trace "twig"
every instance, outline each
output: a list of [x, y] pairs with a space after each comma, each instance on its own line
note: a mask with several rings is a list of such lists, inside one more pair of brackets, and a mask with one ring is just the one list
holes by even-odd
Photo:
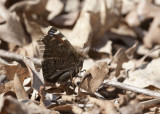
[[151, 50], [147, 53], [140, 59], [136, 62], [136, 68], [141, 66], [144, 61], [151, 53], [156, 51], [160, 49], [160, 47], [156, 48], [155, 48]]
[[[5, 58], [3, 59], [7, 59], [14, 60], [19, 62], [23, 62], [23, 57], [25, 56], [17, 54], [3, 50], [0, 49], [0, 57]], [[41, 60], [37, 58], [32, 58], [32, 59], [34, 63], [35, 64], [41, 66]]]
[[106, 83], [102, 83], [105, 84], [102, 86], [107, 86], [107, 85], [115, 87], [122, 89], [131, 91], [137, 93], [139, 93], [147, 95], [154, 97], [160, 97], [160, 93], [158, 92], [153, 91], [146, 89], [144, 89], [132, 86], [128, 85], [115, 81], [108, 81], [108, 79]]
[[160, 99], [154, 99], [146, 101], [140, 103], [140, 104], [142, 107], [147, 109], [152, 107], [159, 106], [160, 106]]

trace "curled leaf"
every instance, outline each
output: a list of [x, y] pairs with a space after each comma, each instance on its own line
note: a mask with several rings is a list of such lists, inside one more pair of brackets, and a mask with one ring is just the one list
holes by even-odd
[[82, 83], [81, 87], [86, 90], [92, 93], [94, 93], [99, 87], [103, 82], [105, 78], [106, 78], [109, 71], [108, 66], [106, 62], [100, 62], [94, 65], [89, 69], [86, 71], [83, 77], [84, 81], [82, 81]]

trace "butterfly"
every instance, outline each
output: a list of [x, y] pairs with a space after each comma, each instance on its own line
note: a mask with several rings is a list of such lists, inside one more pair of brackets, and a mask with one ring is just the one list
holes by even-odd
[[58, 83], [67, 81], [70, 77], [75, 77], [81, 71], [83, 64], [83, 57], [75, 50], [71, 44], [67, 39], [62, 33], [52, 26], [49, 26], [47, 32], [44, 36], [44, 37], [37, 41], [38, 42], [40, 54], [42, 58], [42, 67], [43, 75], [45, 80], [52, 83], [58, 82], [60, 82]]

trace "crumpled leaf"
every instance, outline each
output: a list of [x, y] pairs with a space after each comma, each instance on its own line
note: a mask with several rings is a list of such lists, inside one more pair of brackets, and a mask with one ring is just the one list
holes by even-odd
[[119, 109], [120, 112], [124, 114], [132, 114], [130, 113], [137, 114], [143, 114], [143, 108], [135, 99], [135, 101], [128, 98], [124, 101], [130, 100], [126, 103], [126, 104]]
[[0, 94], [8, 91], [14, 91], [14, 84], [13, 80], [8, 82], [7, 82], [0, 85]]
[[67, 12], [72, 12], [79, 9], [80, 7], [80, 1], [78, 0], [73, 0], [75, 1], [71, 0], [62, 0], [64, 4], [64, 11]]
[[7, 42], [15, 44], [21, 46], [27, 44], [28, 42], [26, 38], [27, 38], [26, 34], [25, 34], [22, 26], [18, 17], [15, 12], [12, 13], [7, 10], [4, 5], [0, 2], [0, 14], [3, 18], [5, 21], [5, 23], [0, 24], [0, 38]]
[[143, 39], [144, 45], [148, 48], [153, 48], [151, 47], [155, 44], [160, 44], [160, 39], [159, 41], [160, 32], [159, 34], [160, 29], [159, 27], [160, 21], [159, 23], [160, 17], [160, 13], [159, 15], [160, 8], [158, 6], [154, 5], [150, 2], [147, 0], [141, 0], [140, 2], [134, 11], [130, 12], [130, 14], [126, 16], [126, 21], [130, 26], [135, 27], [140, 26], [141, 22], [142, 22], [147, 19], [152, 18], [153, 18], [153, 21], [152, 21], [148, 31], [145, 35]]
[[121, 68], [122, 70], [122, 65], [124, 62], [128, 62], [130, 58], [131, 59], [132, 58], [135, 50], [138, 44], [138, 42], [133, 45], [133, 46], [126, 50], [122, 49], [122, 48], [118, 50], [114, 56], [114, 61], [117, 63], [115, 76], [119, 76], [120, 72]]
[[37, 70], [35, 68], [33, 61], [29, 60], [31, 59], [25, 58], [24, 57], [24, 61], [27, 67], [31, 77], [31, 82], [32, 88], [33, 88], [38, 91], [39, 91], [41, 86], [44, 86], [44, 81], [42, 73], [42, 69], [40, 72], [37, 72]]
[[[121, 95], [119, 101], [119, 105], [120, 107], [119, 112], [126, 114], [132, 114], [130, 113], [137, 114], [143, 114], [143, 111], [146, 104], [147, 106], [147, 102], [145, 105], [145, 102], [142, 106], [142, 102], [141, 104], [137, 98], [135, 93], [129, 93], [128, 95], [128, 93], [125, 95]], [[148, 105], [149, 107], [149, 104]]]
[[[51, 12], [48, 17], [48, 20], [56, 26], [61, 27], [69, 27], [74, 25], [78, 18], [80, 10], [80, 1], [78, 0], [61, 0], [63, 1], [58, 0], [54, 0], [54, 4], [53, 1], [51, 0], [48, 2], [52, 1], [53, 5], [51, 6], [53, 10]], [[53, 4], [54, 5], [56, 6], [54, 8]], [[58, 8], [57, 6], [58, 4]]]
[[[160, 44], [159, 35], [160, 37], [160, 31], [159, 33], [160, 29], [160, 24], [159, 19], [160, 21], [160, 15], [158, 14], [154, 19], [150, 27], [148, 32], [144, 38], [144, 45], [148, 48], [153, 48], [151, 47], [155, 44]], [[159, 10], [158, 13], [160, 10], [160, 8]]]
[[54, 25], [61, 27], [73, 26], [75, 23], [77, 19], [79, 14], [79, 10], [75, 11], [64, 14], [59, 15], [50, 20]]
[[17, 97], [15, 93], [16, 92], [10, 91], [6, 91], [8, 92], [5, 92], [1, 94], [0, 93], [0, 97], [3, 97], [10, 96], [16, 99], [17, 99]]
[[10, 11], [21, 12], [25, 13], [29, 15], [34, 14], [32, 13], [40, 15], [41, 14], [45, 11], [45, 7], [47, 3], [48, 0], [32, 0], [30, 1], [21, 1], [16, 3], [9, 8]]
[[41, 86], [39, 92], [40, 90], [39, 94], [40, 92], [41, 100], [40, 99], [41, 106], [45, 107], [50, 105], [51, 103], [51, 102], [45, 99], [46, 93], [44, 86]]
[[149, 63], [143, 65], [137, 69], [136, 70], [132, 70], [128, 72], [128, 78], [123, 82], [126, 84], [141, 88], [144, 88], [151, 85], [156, 87], [159, 88], [160, 88], [160, 84], [159, 83], [160, 79], [159, 77], [160, 73], [160, 69], [159, 64], [160, 66], [160, 59], [158, 58], [159, 59], [155, 59], [153, 60]]
[[83, 76], [84, 81], [80, 82], [83, 84], [81, 84], [81, 88], [85, 89], [85, 90], [90, 92], [93, 93], [96, 91], [103, 82], [105, 78], [106, 78], [109, 71], [108, 66], [106, 62], [100, 62], [94, 65], [86, 71], [84, 75]]
[[46, 109], [39, 106], [32, 101], [25, 103], [26, 104], [16, 101], [18, 100], [12, 97], [8, 96], [6, 97], [0, 97], [0, 113], [5, 114], [3, 113], [11, 114], [15, 113], [16, 114], [31, 114], [35, 113], [46, 114], [59, 114], [59, 113], [53, 110]]
[[28, 75], [27, 69], [22, 67], [18, 62], [14, 61], [14, 62], [10, 64], [10, 63], [5, 64], [1, 63], [0, 64], [1, 71], [0, 72], [1, 75], [5, 75], [7, 80], [13, 80], [15, 74], [17, 73], [19, 76], [21, 82], [22, 84], [24, 80]]
[[10, 113], [23, 114], [27, 113], [22, 107], [22, 103], [20, 103], [14, 98], [10, 96], [6, 96], [8, 97], [1, 97], [0, 100], [1, 104], [0, 102], [0, 113], [3, 113], [1, 114], [6, 113]]
[[79, 18], [76, 23], [70, 36], [69, 38], [68, 36], [70, 42], [75, 46], [77, 46], [83, 48], [85, 44], [85, 46], [90, 46], [92, 38], [99, 38], [111, 27], [115, 24], [118, 19], [118, 18], [120, 15], [121, 2], [118, 0], [93, 0], [86, 0], [84, 4], [84, 6], [82, 10]]
[[96, 106], [97, 104], [99, 108], [100, 106], [100, 112], [106, 114], [118, 114], [118, 112], [117, 112], [115, 107], [114, 106], [112, 102], [106, 100], [102, 100], [91, 97], [88, 96], [87, 98], [89, 102], [94, 103]]
[[50, 13], [47, 18], [48, 20], [52, 20], [54, 17], [58, 15], [63, 11], [64, 5], [61, 0], [48, 0], [46, 7], [46, 8]]

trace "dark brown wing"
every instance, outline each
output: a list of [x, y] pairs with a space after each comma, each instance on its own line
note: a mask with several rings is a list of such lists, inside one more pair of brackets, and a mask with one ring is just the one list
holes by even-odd
[[72, 46], [69, 41], [65, 38], [65, 36], [56, 29], [52, 27], [50, 27], [48, 33], [42, 39], [38, 41], [40, 52], [43, 59], [42, 60], [42, 67], [44, 78], [46, 81], [53, 82], [58, 82], [56, 81], [62, 77], [60, 76], [66, 76], [68, 71], [68, 75], [75, 73], [78, 73], [82, 66], [82, 60], [80, 56]]

